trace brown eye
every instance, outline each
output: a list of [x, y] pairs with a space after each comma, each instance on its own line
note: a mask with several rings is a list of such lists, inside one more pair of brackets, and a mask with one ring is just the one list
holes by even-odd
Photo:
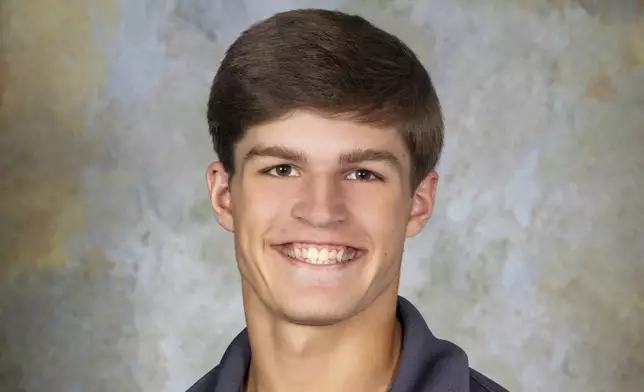
[[269, 174], [276, 177], [287, 177], [297, 175], [296, 170], [293, 166], [285, 164], [281, 165], [279, 165], [272, 168], [267, 172]]
[[367, 170], [361, 169], [357, 169], [349, 174], [348, 179], [352, 180], [363, 181], [372, 181], [378, 179], [379, 177], [372, 172]]

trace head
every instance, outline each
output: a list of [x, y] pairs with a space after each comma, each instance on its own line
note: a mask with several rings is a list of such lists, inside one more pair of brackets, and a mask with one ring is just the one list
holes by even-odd
[[227, 51], [212, 85], [207, 111], [210, 132], [219, 160], [208, 167], [207, 177], [212, 203], [220, 225], [234, 233], [236, 255], [245, 295], [255, 296], [273, 315], [298, 324], [331, 324], [345, 321], [367, 308], [385, 293], [396, 294], [405, 239], [419, 233], [432, 213], [438, 176], [435, 170], [443, 144], [443, 120], [438, 99], [426, 68], [403, 42], [360, 17], [333, 11], [299, 10], [280, 13], [258, 23], [243, 32]]

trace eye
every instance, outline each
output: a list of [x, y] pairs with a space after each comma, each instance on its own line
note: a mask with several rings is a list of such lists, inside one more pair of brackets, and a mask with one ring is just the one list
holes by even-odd
[[362, 169], [358, 169], [353, 171], [347, 176], [347, 179], [351, 180], [364, 181], [368, 182], [370, 181], [379, 180], [380, 178], [379, 176], [372, 172], [368, 170]]
[[266, 173], [272, 176], [279, 177], [284, 177], [297, 176], [298, 174], [296, 169], [291, 165], [286, 164], [282, 164], [273, 167], [266, 171]]

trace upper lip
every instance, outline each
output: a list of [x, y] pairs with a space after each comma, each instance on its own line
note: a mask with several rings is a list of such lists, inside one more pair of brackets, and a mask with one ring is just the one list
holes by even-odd
[[315, 246], [320, 246], [341, 247], [347, 247], [360, 250], [364, 249], [357, 245], [348, 243], [347, 242], [337, 241], [330, 240], [330, 241], [309, 240], [301, 239], [293, 239], [295, 240], [280, 241], [274, 245], [281, 246], [294, 243], [298, 243], [309, 244]]

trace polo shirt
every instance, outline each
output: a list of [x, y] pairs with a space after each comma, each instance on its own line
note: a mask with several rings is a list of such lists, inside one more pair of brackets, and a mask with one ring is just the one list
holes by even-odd
[[[466, 353], [456, 345], [448, 341], [436, 338], [430, 330], [421, 314], [408, 300], [399, 295], [397, 303], [397, 315], [402, 327], [402, 347], [398, 367], [389, 392], [509, 392], [504, 388], [470, 367]], [[187, 392], [244, 392], [244, 386], [251, 359], [251, 352], [247, 329], [244, 329], [232, 342], [223, 355], [220, 363], [187, 390]]]

